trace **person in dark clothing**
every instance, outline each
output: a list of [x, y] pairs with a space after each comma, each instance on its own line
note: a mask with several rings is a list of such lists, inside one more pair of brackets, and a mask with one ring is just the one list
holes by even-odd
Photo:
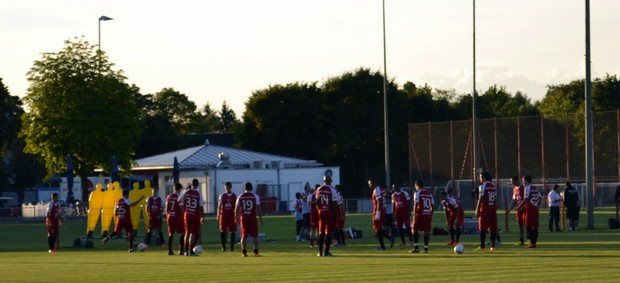
[[566, 209], [566, 216], [569, 221], [569, 231], [577, 231], [578, 229], [579, 214], [580, 206], [579, 194], [578, 190], [571, 185], [570, 181], [566, 181], [565, 186], [566, 184], [563, 195], [564, 195], [564, 205]]

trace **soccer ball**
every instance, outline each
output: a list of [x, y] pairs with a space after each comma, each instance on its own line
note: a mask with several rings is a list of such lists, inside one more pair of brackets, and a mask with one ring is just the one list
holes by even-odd
[[454, 245], [454, 250], [453, 248], [455, 254], [463, 254], [465, 250], [465, 247], [463, 245], [459, 244], [458, 243], [455, 247]]
[[148, 246], [144, 243], [140, 243], [137, 245], [137, 249], [142, 252], [144, 252], [147, 248]]
[[196, 255], [200, 255], [203, 251], [203, 247], [200, 245], [196, 245], [193, 250], [193, 251]]

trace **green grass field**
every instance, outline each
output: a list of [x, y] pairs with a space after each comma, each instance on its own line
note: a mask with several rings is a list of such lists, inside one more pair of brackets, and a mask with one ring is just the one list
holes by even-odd
[[[514, 221], [514, 216], [510, 215], [510, 232], [502, 233], [502, 244], [497, 251], [473, 252], [478, 245], [478, 235], [464, 235], [461, 242], [467, 247], [464, 255], [456, 255], [446, 244], [449, 236], [431, 236], [430, 254], [409, 254], [410, 247], [395, 247], [386, 251], [376, 251], [377, 244], [370, 227], [370, 214], [349, 214], [346, 226], [362, 230], [364, 239], [348, 240], [347, 247], [332, 248], [333, 258], [318, 258], [316, 249], [308, 248], [308, 242], [295, 242], [293, 216], [277, 216], [265, 217], [265, 224], [259, 228], [272, 243], [261, 243], [260, 250], [263, 257], [241, 258], [239, 247], [233, 252], [221, 252], [216, 223], [211, 216], [203, 227], [203, 245], [206, 251], [198, 257], [167, 256], [167, 248], [153, 247], [144, 252], [128, 253], [126, 241], [117, 239], [104, 246], [96, 239], [94, 249], [66, 248], [55, 254], [47, 254], [45, 225], [41, 223], [0, 224], [0, 282], [173, 282], [184, 281], [213, 282], [316, 282], [320, 281], [339, 282], [478, 282], [619, 282], [617, 272], [620, 259], [620, 231], [607, 229], [607, 220], [616, 213], [609, 208], [596, 208], [595, 230], [585, 229], [585, 214], [581, 215], [581, 230], [576, 232], [547, 233], [547, 214], [542, 212], [539, 247], [535, 249], [524, 249], [516, 244], [519, 236]], [[61, 246], [71, 246], [74, 239], [84, 235], [86, 223], [82, 220], [71, 220], [61, 227]], [[444, 227], [442, 214], [436, 214], [434, 226]], [[500, 227], [505, 230], [502, 213]]]

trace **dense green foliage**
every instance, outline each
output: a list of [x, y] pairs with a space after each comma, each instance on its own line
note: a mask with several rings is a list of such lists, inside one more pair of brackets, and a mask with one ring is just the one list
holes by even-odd
[[20, 134], [26, 142], [25, 151], [42, 157], [49, 176], [66, 170], [66, 156], [71, 153], [76, 171], [84, 178], [97, 167], [109, 169], [111, 160], [114, 155], [122, 167], [128, 168], [133, 154], [136, 140], [140, 134], [138, 111], [133, 90], [126, 83], [122, 71], [115, 71], [105, 55], [82, 38], [65, 41], [65, 47], [57, 53], [42, 53], [42, 59], [35, 61], [27, 76], [30, 83], [24, 102], [29, 111], [22, 116], [23, 126]]

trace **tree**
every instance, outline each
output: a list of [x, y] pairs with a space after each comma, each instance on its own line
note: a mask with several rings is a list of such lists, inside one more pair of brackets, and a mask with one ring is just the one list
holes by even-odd
[[238, 126], [240, 122], [236, 117], [236, 115], [234, 111], [230, 108], [226, 102], [227, 101], [224, 101], [218, 116], [219, 118], [218, 130], [222, 132], [229, 132], [231, 131]]
[[20, 117], [24, 112], [19, 97], [10, 95], [9, 91], [0, 78], [0, 117], [2, 117], [2, 122], [0, 125], [0, 188], [16, 190], [16, 188], [31, 187], [34, 183], [36, 179], [30, 178], [24, 182], [22, 176], [36, 176], [36, 170], [30, 170], [27, 168], [21, 168], [21, 162], [24, 158], [22, 151], [22, 141], [17, 138], [21, 123]]
[[243, 115], [243, 124], [239, 130], [239, 142], [243, 147], [277, 154], [309, 159], [317, 159], [328, 151], [323, 140], [318, 138], [327, 130], [324, 115], [321, 115], [321, 99], [319, 90], [315, 83], [294, 83], [286, 85], [275, 85], [262, 90], [255, 91], [246, 103], [246, 110]]
[[171, 123], [177, 135], [181, 134], [200, 133], [204, 130], [195, 127], [201, 118], [197, 110], [196, 104], [185, 95], [171, 88], [165, 88], [151, 96], [155, 109], [155, 114], [167, 117]]
[[[328, 78], [321, 88], [323, 100], [323, 116], [327, 117], [329, 123], [322, 136], [328, 140], [331, 150], [331, 154], [327, 161], [341, 166], [341, 178], [346, 182], [343, 188], [348, 194], [360, 195], [360, 188], [365, 188], [367, 179], [373, 177], [380, 181], [385, 177], [384, 158], [384, 134], [383, 77], [381, 73], [367, 69], [361, 68], [352, 72], [348, 72], [338, 77]], [[407, 116], [402, 114], [407, 113], [405, 100], [398, 88], [393, 82], [388, 82], [389, 125], [391, 170], [392, 176], [401, 175], [400, 180], [408, 179], [406, 174], [397, 174], [398, 170], [406, 171], [406, 167], [393, 165], [407, 163], [401, 161], [407, 158], [402, 152], [407, 150]], [[389, 186], [392, 184], [383, 184]]]
[[140, 135], [139, 110], [136, 105], [136, 97], [133, 89], [125, 83], [123, 72], [114, 70], [105, 53], [96, 50], [96, 46], [90, 44], [83, 37], [65, 41], [64, 49], [56, 53], [43, 53], [41, 60], [36, 60], [26, 76], [30, 84], [24, 101], [29, 111], [22, 116], [23, 125], [20, 134], [26, 141], [25, 151], [40, 156], [44, 161], [49, 176], [66, 170], [66, 156], [71, 153], [75, 167], [82, 180], [84, 201], [87, 197], [86, 179], [97, 166], [109, 170], [114, 155], [120, 166], [125, 169], [129, 168], [137, 139]]
[[7, 152], [13, 141], [17, 138], [17, 134], [21, 125], [20, 116], [24, 113], [19, 97], [10, 95], [9, 91], [0, 78], [0, 117], [2, 117], [2, 122], [0, 125], [0, 156], [4, 156]]

